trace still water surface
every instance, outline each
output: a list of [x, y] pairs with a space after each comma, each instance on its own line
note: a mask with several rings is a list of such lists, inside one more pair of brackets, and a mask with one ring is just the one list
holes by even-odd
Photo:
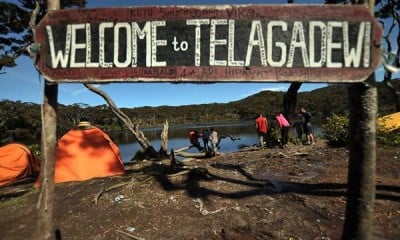
[[[228, 137], [221, 140], [219, 151], [225, 153], [238, 151], [242, 145], [251, 146], [258, 144], [258, 138], [253, 121], [241, 121], [243, 122], [216, 123], [212, 124], [196, 125], [174, 126], [169, 126], [168, 137], [168, 150], [173, 149], [177, 149], [188, 146], [190, 145], [189, 138], [189, 132], [191, 128], [197, 130], [201, 133], [205, 129], [209, 129], [212, 127], [218, 132], [218, 136], [230, 135], [236, 138], [240, 138], [240, 140], [233, 141]], [[137, 151], [141, 150], [140, 146], [129, 131], [119, 132], [110, 133], [111, 136], [118, 145], [124, 162], [129, 162]], [[160, 128], [152, 128], [142, 129], [146, 137], [150, 140], [152, 145], [156, 150], [160, 150], [160, 137], [162, 129]], [[198, 152], [197, 148], [192, 148], [186, 151], [189, 152]], [[202, 146], [202, 142], [200, 138], [199, 140]]]
[[[168, 132], [168, 150], [173, 149], [177, 149], [188, 146], [190, 145], [189, 138], [189, 131], [192, 129], [198, 130], [200, 133], [204, 130], [213, 127], [218, 132], [218, 136], [231, 135], [236, 138], [240, 138], [240, 140], [233, 141], [228, 137], [221, 140], [219, 152], [232, 152], [240, 150], [240, 145], [250, 145], [257, 144], [257, 135], [252, 121], [248, 122], [221, 123], [198, 125], [170, 126]], [[128, 130], [124, 132], [114, 133], [110, 134], [118, 145], [124, 162], [129, 162], [137, 151], [141, 150], [139, 143], [135, 140], [133, 136]], [[160, 137], [162, 129], [161, 127], [157, 128], [152, 128], [142, 129], [146, 137], [150, 140], [152, 145], [156, 150], [160, 150]], [[198, 152], [197, 148], [192, 148], [186, 151], [189, 152]], [[201, 139], [199, 141], [203, 147]]]

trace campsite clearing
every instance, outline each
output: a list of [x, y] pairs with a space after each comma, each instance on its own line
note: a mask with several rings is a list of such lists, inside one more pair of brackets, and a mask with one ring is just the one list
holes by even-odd
[[[290, 146], [284, 150], [277, 148], [231, 153], [206, 159], [186, 161], [184, 167], [170, 168], [168, 161], [158, 162], [145, 161], [129, 164], [125, 175], [90, 180], [83, 182], [57, 184], [56, 191], [54, 224], [60, 230], [62, 239], [134, 239], [128, 235], [144, 239], [324, 239], [340, 239], [344, 219], [348, 158], [348, 150], [344, 148], [329, 148], [320, 140], [316, 145], [304, 146]], [[397, 239], [400, 233], [400, 148], [377, 148], [377, 188], [373, 232], [374, 239]], [[36, 227], [35, 221], [38, 190], [32, 188], [33, 181], [25, 181], [15, 185], [0, 188], [0, 239], [29, 239]]]

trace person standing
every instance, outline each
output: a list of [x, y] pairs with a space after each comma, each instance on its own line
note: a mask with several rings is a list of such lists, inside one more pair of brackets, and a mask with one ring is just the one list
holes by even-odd
[[255, 124], [258, 135], [259, 145], [262, 149], [264, 146], [264, 139], [266, 134], [268, 130], [268, 127], [267, 118], [265, 117], [261, 114], [259, 114], [255, 121]]
[[204, 151], [207, 152], [209, 151], [209, 145], [208, 145], [210, 138], [209, 130], [208, 129], [204, 129], [204, 131], [202, 133], [202, 139], [204, 147]]
[[301, 113], [303, 120], [302, 119], [303, 130], [304, 134], [305, 132], [307, 142], [306, 143], [307, 145], [314, 144], [314, 138], [312, 132], [311, 122], [312, 116], [303, 106], [300, 110], [300, 115]]
[[218, 134], [216, 130], [215, 130], [212, 126], [210, 130], [211, 132], [210, 137], [211, 147], [213, 152], [217, 152], [218, 136]]
[[189, 137], [191, 146], [190, 145], [190, 149], [192, 147], [196, 147], [197, 148], [199, 152], [203, 151], [203, 149], [200, 145], [198, 138], [200, 137], [200, 135], [197, 130], [195, 130], [191, 129], [189, 132]]
[[287, 120], [282, 113], [277, 114], [275, 117], [276, 120], [281, 133], [281, 147], [284, 148], [287, 146], [288, 140], [288, 134], [290, 126], [289, 122]]

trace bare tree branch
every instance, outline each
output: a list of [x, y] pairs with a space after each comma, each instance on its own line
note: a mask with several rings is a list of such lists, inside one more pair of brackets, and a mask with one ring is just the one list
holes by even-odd
[[110, 107], [112, 111], [117, 117], [123, 121], [130, 131], [135, 137], [143, 149], [152, 156], [155, 157], [159, 156], [159, 155], [152, 146], [149, 140], [145, 137], [143, 132], [139, 130], [138, 124], [135, 125], [128, 116], [119, 109], [114, 102], [108, 95], [108, 94], [91, 84], [84, 84], [85, 87], [91, 91], [99, 95], [107, 102]]

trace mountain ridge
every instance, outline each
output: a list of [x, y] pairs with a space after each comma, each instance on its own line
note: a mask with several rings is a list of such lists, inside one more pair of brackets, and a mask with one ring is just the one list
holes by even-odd
[[[138, 123], [142, 127], [161, 126], [167, 119], [170, 125], [176, 125], [245, 120], [253, 120], [257, 113], [262, 113], [270, 119], [277, 113], [283, 111], [283, 99], [285, 92], [265, 90], [239, 100], [223, 103], [217, 103], [179, 106], [171, 106], [124, 108], [120, 108], [134, 123]], [[2, 117], [0, 124], [0, 140], [11, 137], [15, 140], [25, 141], [25, 139], [37, 141], [40, 137], [41, 122], [40, 105], [32, 103], [25, 103], [18, 101], [0, 100], [0, 113]], [[348, 100], [348, 84], [334, 84], [307, 92], [298, 92], [297, 97], [297, 108], [303, 106], [312, 113], [315, 118], [323, 120], [333, 114], [345, 114], [349, 113]], [[59, 104], [57, 128], [59, 135], [74, 126], [80, 117], [85, 116], [91, 119], [92, 123], [108, 131], [125, 129], [124, 123], [115, 116], [106, 104], [95, 106], [88, 106], [84, 104], [65, 105]], [[394, 98], [383, 83], [378, 83], [378, 115], [384, 115], [395, 112]], [[400, 80], [392, 82], [396, 89], [400, 89]]]

